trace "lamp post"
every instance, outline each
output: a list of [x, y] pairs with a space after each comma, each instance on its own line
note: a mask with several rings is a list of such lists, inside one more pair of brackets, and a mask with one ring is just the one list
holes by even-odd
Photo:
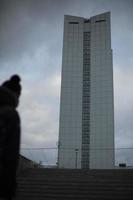
[[78, 162], [77, 164], [78, 160], [78, 149], [75, 149], [76, 156], [75, 161], [75, 166], [76, 170], [77, 168]]

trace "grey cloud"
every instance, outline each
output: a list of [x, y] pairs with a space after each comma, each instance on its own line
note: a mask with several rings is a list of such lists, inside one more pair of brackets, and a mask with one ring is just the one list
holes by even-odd
[[58, 141], [58, 127], [59, 121], [58, 123], [59, 111], [59, 98], [60, 79], [60, 75], [56, 74], [45, 80], [42, 80], [38, 82], [31, 82], [31, 85], [29, 85], [29, 88], [24, 89], [20, 104], [19, 110], [21, 114], [22, 126], [22, 147], [29, 146], [29, 147], [36, 146], [47, 147], [51, 142], [51, 146], [55, 146], [57, 141]]
[[133, 151], [133, 132], [132, 134], [133, 126], [132, 120], [133, 118], [133, 97], [132, 90], [133, 80], [132, 76], [133, 72], [132, 68], [125, 68], [125, 70], [123, 66], [115, 66], [115, 114], [115, 143], [116, 148], [130, 148], [128, 149], [122, 149], [116, 150], [116, 158], [117, 164], [121, 162], [125, 162], [129, 165], [133, 165], [133, 161], [132, 157]]

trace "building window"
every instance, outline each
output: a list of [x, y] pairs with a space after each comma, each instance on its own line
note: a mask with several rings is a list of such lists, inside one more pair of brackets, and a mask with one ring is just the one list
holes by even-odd
[[69, 24], [79, 24], [79, 22], [69, 22]]
[[95, 23], [107, 21], [105, 20], [99, 20], [95, 21]]

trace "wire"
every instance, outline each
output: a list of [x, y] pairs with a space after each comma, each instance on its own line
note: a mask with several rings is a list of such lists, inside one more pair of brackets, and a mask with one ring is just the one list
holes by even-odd
[[[89, 150], [120, 150], [129, 149], [133, 149], [133, 147], [120, 147], [118, 148], [89, 148]], [[56, 147], [46, 148], [42, 147], [40, 148], [21, 148], [21, 150], [57, 150], [59, 148]], [[60, 150], [61, 149], [75, 149], [73, 150], [77, 149], [80, 150], [80, 148], [73, 148], [59, 147]]]

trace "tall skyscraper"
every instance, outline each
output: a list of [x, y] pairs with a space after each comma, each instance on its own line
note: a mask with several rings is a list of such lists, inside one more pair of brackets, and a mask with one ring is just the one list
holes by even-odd
[[111, 42], [110, 19], [110, 12], [109, 12], [94, 16], [89, 19], [66, 15], [64, 19], [64, 33], [63, 44], [62, 77], [61, 90], [60, 113], [59, 139], [58, 160], [59, 168], [93, 168], [91, 169], [114, 168], [114, 113], [113, 90], [113, 70], [112, 57]]

